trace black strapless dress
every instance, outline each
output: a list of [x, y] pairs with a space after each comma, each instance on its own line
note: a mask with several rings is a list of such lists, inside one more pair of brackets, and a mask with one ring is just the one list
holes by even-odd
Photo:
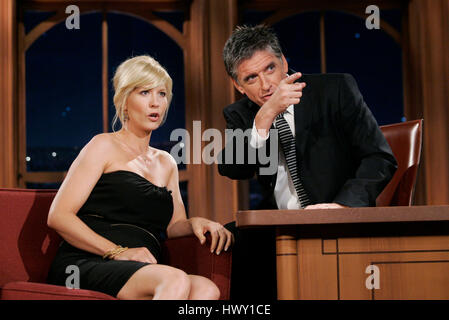
[[[156, 186], [143, 177], [131, 171], [119, 170], [102, 175], [93, 189], [89, 197], [77, 215], [82, 220], [94, 231], [118, 245], [130, 247], [147, 247], [159, 262], [161, 255], [161, 242], [165, 240], [167, 226], [171, 219], [173, 212], [173, 202], [170, 190], [165, 187]], [[102, 260], [102, 257], [76, 248], [65, 241], [63, 241], [51, 266], [48, 276], [47, 283], [65, 286], [66, 282], [71, 273], [66, 273], [66, 268], [71, 265], [77, 266], [80, 271], [80, 288], [103, 292], [115, 297], [131, 276], [139, 269], [149, 263], [130, 261]]]

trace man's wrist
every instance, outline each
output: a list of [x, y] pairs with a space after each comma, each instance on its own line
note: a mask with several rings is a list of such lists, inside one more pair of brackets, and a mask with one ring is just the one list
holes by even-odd
[[267, 131], [263, 129], [258, 129], [256, 125], [256, 121], [254, 119], [253, 123], [253, 127], [252, 127], [250, 144], [252, 148], [257, 149], [264, 146], [269, 137], [269, 131]]
[[268, 101], [260, 108], [259, 112], [261, 112], [264, 118], [270, 119], [271, 123], [274, 121], [278, 114], [278, 111], [269, 103], [273, 101]]
[[265, 134], [260, 136], [266, 137], [277, 115], [269, 108], [264, 108], [264, 106], [263, 105], [256, 115], [255, 120], [255, 125], [257, 130], [260, 135], [261, 131]]

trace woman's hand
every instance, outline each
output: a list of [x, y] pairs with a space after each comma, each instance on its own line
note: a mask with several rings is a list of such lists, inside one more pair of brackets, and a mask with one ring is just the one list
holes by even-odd
[[142, 262], [155, 264], [158, 262], [155, 258], [151, 253], [146, 247], [139, 247], [137, 248], [130, 248], [123, 252], [115, 256], [114, 256], [113, 260], [129, 260]]
[[215, 251], [218, 256], [223, 249], [227, 251], [234, 241], [233, 234], [222, 225], [221, 224], [204, 218], [198, 217], [194, 217], [189, 219], [190, 220], [193, 232], [199, 239], [202, 245], [206, 240], [205, 233], [210, 232], [212, 238], [211, 247], [211, 254]]

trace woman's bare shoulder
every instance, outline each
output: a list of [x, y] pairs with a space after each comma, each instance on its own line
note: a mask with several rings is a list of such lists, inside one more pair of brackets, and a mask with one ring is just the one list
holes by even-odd
[[89, 143], [104, 144], [108, 144], [113, 143], [114, 140], [113, 133], [101, 133], [92, 137]]
[[102, 151], [105, 151], [109, 149], [113, 149], [117, 147], [117, 143], [115, 138], [112, 133], [102, 133], [94, 136], [86, 145], [86, 147], [88, 146], [89, 148], [94, 149], [99, 148], [101, 152]]
[[89, 157], [95, 157], [99, 160], [101, 159], [105, 160], [109, 158], [112, 154], [116, 153], [118, 147], [114, 137], [113, 137], [111, 133], [102, 133], [96, 135], [85, 145], [80, 154]]

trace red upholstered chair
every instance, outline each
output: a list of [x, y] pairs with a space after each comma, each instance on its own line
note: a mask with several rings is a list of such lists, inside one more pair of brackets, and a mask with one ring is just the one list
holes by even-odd
[[421, 156], [422, 136], [422, 119], [382, 126], [380, 127], [394, 154], [398, 163], [398, 168], [389, 184], [385, 188], [381, 194], [377, 197], [377, 206], [411, 206], [413, 197], [417, 174]]
[[[56, 192], [55, 190], [5, 189], [0, 189], [0, 299], [37, 299], [41, 300], [54, 299], [84, 299], [95, 300], [116, 299], [103, 293], [87, 290], [75, 290], [60, 286], [49, 285], [45, 283], [49, 267], [56, 253], [61, 239], [57, 233], [48, 227], [46, 222], [49, 209]], [[193, 236], [167, 240], [164, 244], [163, 257], [162, 263], [171, 265], [182, 269], [188, 273], [202, 275], [209, 278], [216, 283], [221, 292], [221, 299], [229, 299], [231, 264], [231, 252], [223, 252], [218, 256], [209, 252], [210, 237], [207, 244], [201, 246], [198, 239]]]

